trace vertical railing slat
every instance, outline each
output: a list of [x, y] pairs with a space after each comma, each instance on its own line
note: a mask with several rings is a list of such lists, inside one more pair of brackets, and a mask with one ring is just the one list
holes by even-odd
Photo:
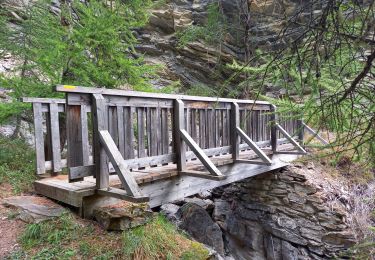
[[42, 107], [41, 103], [33, 103], [33, 109], [35, 138], [36, 158], [36, 162], [37, 174], [43, 174], [46, 172], [45, 167], [45, 155], [44, 146], [43, 125], [43, 120]]
[[146, 156], [145, 149], [145, 127], [144, 108], [137, 108], [137, 124], [138, 142], [138, 158], [141, 158]]
[[49, 112], [49, 116], [51, 131], [52, 154], [52, 159], [53, 173], [55, 174], [61, 171], [61, 155], [60, 140], [59, 119], [58, 104], [54, 103], [51, 103], [50, 106]]

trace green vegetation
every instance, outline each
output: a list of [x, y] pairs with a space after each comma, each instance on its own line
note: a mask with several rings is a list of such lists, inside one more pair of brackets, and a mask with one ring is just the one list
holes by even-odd
[[207, 21], [204, 25], [200, 26], [196, 25], [192, 25], [177, 34], [177, 38], [179, 39], [179, 47], [184, 47], [189, 43], [200, 39], [209, 44], [217, 46], [221, 43], [225, 34], [227, 27], [224, 17], [220, 12], [220, 2], [212, 2], [208, 7], [207, 14], [208, 12]]
[[35, 178], [35, 164], [34, 162], [35, 158], [34, 151], [24, 142], [26, 141], [20, 139], [16, 140], [12, 140], [4, 137], [0, 137], [0, 185], [5, 184], [10, 184], [12, 189], [13, 193], [17, 194], [22, 192], [31, 190], [32, 184]]
[[[360, 162], [362, 167], [371, 172], [375, 166], [375, 102], [375, 93], [370, 78], [372, 65], [368, 61], [375, 57], [371, 50], [370, 45], [363, 39], [367, 36], [366, 29], [370, 24], [369, 14], [373, 14], [373, 6], [363, 9], [353, 3], [349, 2], [344, 4], [328, 5], [322, 16], [313, 21], [317, 26], [304, 28], [302, 24], [300, 29], [304, 29], [303, 40], [293, 41], [285, 36], [285, 40], [288, 44], [285, 49], [269, 52], [258, 51], [248, 66], [234, 63], [230, 67], [241, 73], [247, 73], [247, 79], [234, 90], [230, 90], [235, 96], [245, 92], [255, 99], [261, 98], [266, 99], [265, 95], [265, 85], [285, 90], [285, 94], [279, 99], [271, 99], [279, 108], [279, 112], [294, 112], [297, 117], [303, 115], [304, 121], [320, 130], [323, 129], [335, 133], [334, 142], [326, 151], [326, 155], [332, 155], [336, 164], [342, 162], [344, 157], [353, 162]], [[351, 18], [342, 19], [346, 16]]]
[[[0, 86], [14, 90], [11, 94], [15, 99], [25, 96], [51, 97], [59, 95], [53, 91], [52, 86], [59, 84], [108, 87], [106, 88], [115, 88], [127, 86], [136, 90], [152, 90], [147, 81], [154, 73], [154, 68], [143, 63], [142, 57], [136, 57], [134, 47], [137, 41], [132, 31], [133, 28], [143, 26], [148, 20], [147, 8], [151, 6], [151, 0], [114, 1], [91, 1], [86, 3], [76, 0], [68, 3], [63, 2], [61, 6], [61, 13], [55, 14], [51, 12], [49, 1], [39, 0], [25, 4], [24, 9], [19, 15], [21, 19], [16, 21], [17, 26], [12, 25], [12, 16], [6, 14], [12, 11], [6, 8], [0, 9], [0, 56], [10, 53], [18, 62], [17, 68], [9, 75], [0, 75]], [[18, 115], [29, 106], [18, 102], [0, 104], [0, 123], [13, 115]]]
[[85, 221], [78, 222], [71, 213], [65, 213], [62, 217], [36, 224], [29, 224], [23, 233], [20, 238], [21, 250], [12, 254], [9, 259], [98, 259], [177, 259], [192, 260], [207, 259], [208, 255], [208, 251], [201, 244], [191, 241], [177, 231], [175, 227], [162, 216], [155, 217], [150, 223], [122, 233], [110, 233], [103, 231], [91, 222]]

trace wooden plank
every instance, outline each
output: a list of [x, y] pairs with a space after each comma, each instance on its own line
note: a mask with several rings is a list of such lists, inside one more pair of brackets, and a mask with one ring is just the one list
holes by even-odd
[[44, 144], [43, 123], [43, 118], [41, 106], [41, 103], [33, 103], [34, 128], [35, 141], [36, 159], [36, 166], [37, 174], [43, 174], [46, 172], [45, 165], [45, 157]]
[[162, 138], [161, 144], [162, 150], [162, 154], [168, 154], [169, 152], [169, 137], [168, 118], [168, 110], [166, 109], [162, 109], [161, 112], [161, 140]]
[[268, 105], [271, 103], [264, 101], [244, 100], [240, 100], [225, 98], [206, 97], [198, 96], [192, 96], [173, 94], [165, 94], [144, 92], [132, 91], [114, 89], [96, 88], [76, 86], [56, 85], [56, 91], [61, 92], [71, 93], [92, 94], [98, 94], [118, 96], [138, 97], [147, 98], [153, 98], [164, 99], [177, 100], [175, 99], [184, 100], [202, 101], [209, 102], [229, 102], [227, 103], [235, 102], [243, 104], [254, 104], [252, 103]]
[[138, 156], [139, 158], [144, 157], [146, 157], [145, 148], [145, 125], [144, 108], [137, 108], [137, 118], [138, 142]]
[[178, 172], [186, 170], [186, 147], [185, 142], [183, 142], [181, 131], [185, 129], [185, 127], [184, 122], [185, 124], [184, 115], [184, 103], [180, 100], [175, 100], [174, 109], [174, 120], [175, 124], [174, 127], [174, 131], [173, 133], [175, 137], [175, 148], [177, 163], [177, 168]]
[[150, 108], [150, 114], [148, 120], [150, 120], [148, 123], [148, 130], [147, 134], [150, 136], [149, 151], [149, 156], [153, 156], [158, 155], [158, 137], [159, 125], [159, 121], [157, 115], [157, 109], [155, 108]]
[[[83, 156], [82, 131], [81, 110], [81, 106], [75, 106], [68, 105], [66, 109], [67, 110], [66, 115], [67, 137], [67, 153], [68, 167], [80, 166], [83, 165]], [[75, 179], [69, 178], [69, 181], [80, 181], [83, 179]]]
[[180, 132], [181, 136], [186, 143], [191, 149], [198, 158], [211, 174], [215, 176], [222, 176], [222, 174], [210, 160], [206, 154], [204, 152], [185, 130], [186, 129], [180, 129]]
[[20, 100], [25, 103], [37, 103], [54, 104], [65, 104], [66, 102], [66, 100], [65, 99], [49, 98], [44, 98], [28, 97], [24, 97]]
[[201, 109], [199, 111], [199, 144], [203, 149], [207, 147], [205, 146], [206, 140], [206, 135], [205, 137], [206, 130], [205, 132], [206, 121], [205, 110]]
[[304, 123], [303, 122], [304, 128], [304, 130], [307, 130], [313, 137], [318, 139], [323, 145], [329, 145], [329, 142], [327, 141], [319, 135], [317, 131], [314, 130], [306, 124]]
[[82, 159], [83, 165], [89, 165], [89, 158], [90, 154], [89, 143], [88, 122], [87, 111], [87, 107], [86, 105], [82, 105], [81, 108], [81, 130], [82, 150]]
[[152, 125], [151, 114], [151, 108], [149, 107], [145, 109], [146, 113], [146, 131], [147, 149], [147, 155], [150, 156], [151, 156], [151, 131], [153, 124]]
[[[125, 144], [125, 154], [124, 158], [127, 159], [131, 159], [135, 157], [134, 152], [134, 123], [133, 116], [135, 109], [136, 108], [132, 108], [128, 107], [124, 109], [124, 124]], [[145, 151], [144, 146], [144, 142], [143, 145], [143, 154], [145, 157], [144, 153]], [[138, 157], [139, 155], [139, 149], [140, 147], [138, 145]], [[143, 121], [143, 117], [141, 114], [141, 118]], [[143, 122], [143, 127], [144, 125], [144, 120]], [[137, 116], [138, 118], [138, 113]], [[139, 127], [138, 130], [139, 131]]]
[[277, 120], [276, 107], [277, 106], [271, 105], [270, 123], [271, 123], [270, 130], [270, 134], [272, 150], [274, 152], [278, 151], [277, 150], [277, 131], [276, 124]]
[[275, 157], [275, 162], [272, 166], [259, 165], [255, 165], [244, 163], [239, 163], [221, 166], [218, 168], [228, 177], [220, 181], [215, 181], [183, 175], [156, 183], [151, 183], [141, 187], [142, 193], [150, 197], [150, 201], [149, 203], [150, 207], [155, 207], [172, 201], [179, 200], [184, 198], [206, 190], [215, 188], [247, 178], [251, 177], [283, 167], [290, 163], [287, 162], [297, 158], [297, 155], [279, 155]]
[[197, 121], [197, 110], [195, 109], [191, 109], [191, 135], [194, 141], [198, 143], [197, 126], [198, 122]]
[[[304, 126], [303, 121], [302, 119], [298, 119], [296, 120], [297, 126], [297, 132], [300, 145], [303, 146], [304, 142]], [[290, 132], [294, 133], [293, 128], [292, 130], [292, 126]]]
[[108, 161], [106, 153], [103, 146], [101, 145], [100, 138], [100, 131], [107, 129], [107, 124], [106, 119], [107, 113], [106, 109], [105, 100], [103, 96], [99, 94], [93, 94], [92, 99], [93, 109], [93, 113], [94, 139], [94, 159], [95, 165], [96, 187], [100, 189], [109, 187], [109, 176]]
[[214, 110], [214, 135], [215, 133], [214, 142], [214, 147], [219, 147], [220, 145], [220, 123], [219, 110]]
[[198, 171], [194, 171], [190, 170], [188, 171], [184, 171], [180, 172], [180, 174], [189, 176], [201, 178], [206, 179], [218, 181], [222, 180], [226, 178], [227, 177], [223, 175], [219, 176], [216, 176], [202, 172]]
[[215, 147], [215, 125], [214, 116], [215, 110], [211, 109], [210, 109], [208, 110], [207, 111], [207, 130], [208, 144], [208, 148], [212, 148]]
[[237, 130], [236, 130], [240, 125], [239, 118], [240, 116], [239, 111], [239, 107], [237, 103], [232, 103], [231, 116], [231, 129], [230, 134], [231, 132], [231, 136], [232, 156], [233, 160], [235, 160], [239, 159], [239, 149], [240, 139], [237, 133]]
[[52, 150], [52, 156], [53, 172], [56, 173], [61, 172], [62, 169], [61, 164], [61, 154], [60, 141], [59, 120], [58, 104], [54, 103], [51, 103], [50, 106], [49, 118], [50, 122]]
[[124, 107], [120, 106], [118, 106], [116, 107], [117, 117], [117, 124], [118, 142], [118, 147], [123, 157], [125, 158], [125, 139], [124, 120]]
[[134, 178], [128, 170], [123, 158], [120, 153], [111, 136], [107, 130], [99, 130], [100, 135], [100, 139], [101, 143], [106, 151], [109, 158], [119, 177], [124, 188], [129, 196], [138, 197], [143, 197], [136, 182]]
[[272, 163], [272, 162], [264, 152], [252, 141], [243, 131], [240, 127], [237, 127], [237, 132], [241, 137], [249, 146], [258, 156], [266, 165], [271, 165]]
[[301, 153], [306, 154], [307, 152], [297, 143], [299, 142], [297, 142], [287, 133], [283, 127], [282, 127], [277, 123], [276, 122], [276, 126], [279, 131], [287, 138], [289, 142], [293, 144]]

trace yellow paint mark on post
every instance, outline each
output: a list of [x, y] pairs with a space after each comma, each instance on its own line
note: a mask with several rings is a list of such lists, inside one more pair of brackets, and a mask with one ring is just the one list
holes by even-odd
[[67, 85], [62, 86], [66, 89], [75, 89], [76, 87], [77, 86]]

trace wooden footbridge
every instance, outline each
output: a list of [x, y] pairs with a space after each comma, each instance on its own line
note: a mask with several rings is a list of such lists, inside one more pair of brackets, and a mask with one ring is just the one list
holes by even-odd
[[207, 190], [285, 166], [298, 155], [306, 153], [302, 146], [304, 123], [288, 115], [278, 116], [275, 106], [267, 102], [259, 101], [147, 93], [130, 91], [70, 86], [56, 86], [57, 91], [65, 93], [67, 99], [24, 98], [23, 102], [31, 102], [33, 106], [35, 133], [37, 173], [41, 178], [35, 182], [35, 188], [38, 193], [81, 209], [85, 199], [104, 197], [112, 197], [135, 202], [148, 202], [153, 207]]

